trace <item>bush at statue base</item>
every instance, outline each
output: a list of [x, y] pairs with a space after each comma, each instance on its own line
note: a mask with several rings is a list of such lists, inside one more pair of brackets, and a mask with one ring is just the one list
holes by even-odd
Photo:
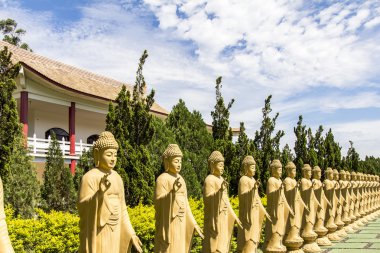
[[77, 252], [79, 244], [79, 217], [76, 215], [64, 212], [56, 212], [46, 213], [39, 209], [36, 209], [37, 217], [29, 219], [22, 219], [17, 217], [13, 217], [13, 212], [12, 208], [8, 206], [6, 209], [7, 222], [10, 238], [15, 252], [51, 253], [58, 253]]
[[[36, 253], [72, 253], [77, 252], [79, 245], [79, 219], [78, 215], [65, 212], [59, 212], [53, 211], [46, 213], [40, 209], [36, 209], [37, 217], [30, 219], [22, 219], [14, 216], [14, 211], [10, 206], [6, 206], [6, 213], [9, 233], [15, 252]], [[133, 226], [136, 232], [143, 244], [144, 252], [153, 252], [154, 244], [155, 222], [155, 211], [153, 205], [144, 205], [140, 204], [132, 208], [128, 208], [129, 215]], [[203, 228], [203, 200], [189, 199], [190, 207], [195, 218], [201, 228]], [[197, 234], [194, 236], [191, 253], [196, 253], [201, 252], [202, 244], [201, 238]], [[231, 252], [236, 252], [236, 240], [237, 228], [235, 227], [234, 235], [231, 242]], [[230, 201], [233, 209], [238, 215], [238, 198], [231, 198]], [[262, 201], [266, 207], [266, 198], [264, 197]]]

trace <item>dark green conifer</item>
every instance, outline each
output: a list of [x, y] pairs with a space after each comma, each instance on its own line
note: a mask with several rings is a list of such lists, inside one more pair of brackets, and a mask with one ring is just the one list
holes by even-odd
[[42, 189], [42, 197], [45, 201], [44, 205], [44, 209], [47, 210], [67, 211], [74, 212], [76, 209], [76, 192], [74, 188], [73, 176], [72, 176], [69, 168], [65, 166], [62, 152], [60, 146], [54, 133], [51, 137], [51, 141], [49, 147], [46, 159], [45, 170], [43, 176], [44, 183]]

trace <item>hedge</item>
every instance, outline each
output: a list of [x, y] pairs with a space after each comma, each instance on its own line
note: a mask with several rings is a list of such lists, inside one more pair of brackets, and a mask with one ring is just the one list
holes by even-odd
[[[9, 233], [15, 252], [38, 253], [62, 253], [77, 252], [79, 244], [79, 215], [62, 212], [51, 211], [50, 213], [46, 213], [40, 209], [36, 210], [36, 217], [29, 219], [23, 219], [14, 216], [14, 211], [10, 205], [5, 208]], [[153, 252], [154, 243], [155, 221], [155, 215], [154, 206], [140, 204], [135, 207], [128, 210], [132, 224], [144, 247], [144, 252]], [[200, 227], [203, 227], [203, 200], [190, 199], [189, 201], [192, 212]], [[200, 237], [196, 235], [193, 240], [191, 253], [201, 252], [201, 241]], [[235, 212], [238, 213], [238, 198], [231, 198], [230, 201]], [[236, 227], [234, 233], [231, 245], [231, 252], [236, 252]], [[262, 198], [262, 202], [266, 207], [266, 198]]]

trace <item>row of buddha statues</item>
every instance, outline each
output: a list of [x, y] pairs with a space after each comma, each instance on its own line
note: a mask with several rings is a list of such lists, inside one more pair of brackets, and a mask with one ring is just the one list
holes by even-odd
[[[263, 225], [265, 227], [263, 251], [267, 253], [284, 253], [321, 252], [320, 246], [327, 246], [346, 237], [348, 233], [355, 232], [362, 226], [380, 215], [380, 185], [378, 176], [326, 168], [325, 173], [325, 181], [321, 181], [322, 174], [320, 168], [305, 164], [302, 169], [302, 180], [296, 181], [296, 166], [290, 161], [285, 167], [287, 177], [282, 181], [282, 163], [278, 160], [273, 160], [269, 168], [270, 176], [266, 188], [267, 204], [265, 208], [258, 193], [260, 182], [255, 180], [256, 164], [253, 156], [246, 156], [242, 163], [242, 176], [239, 181], [238, 189], [239, 205], [239, 216], [233, 211], [228, 195], [228, 184], [222, 176], [224, 169], [224, 157], [219, 151], [212, 152], [208, 159], [209, 174], [205, 179], [203, 189], [204, 211], [204, 227], [202, 231], [193, 216], [188, 200], [186, 183], [180, 173], [183, 154], [177, 144], [169, 144], [162, 157], [165, 170], [156, 180], [154, 199], [155, 215], [155, 224], [154, 253], [190, 253], [194, 232], [203, 239], [202, 253], [230, 253], [230, 244], [235, 224], [237, 224], [237, 251], [243, 253], [257, 252]], [[78, 200], [78, 210], [80, 218], [80, 253], [130, 253], [133, 246], [137, 252], [143, 252], [141, 242], [134, 230], [129, 217], [124, 196], [124, 184], [118, 173], [112, 169], [116, 166], [118, 145], [112, 133], [103, 131], [93, 146], [95, 167], [86, 173], [82, 178]], [[0, 252], [13, 253], [5, 225], [5, 233], [1, 232]], [[0, 222], [4, 220], [1, 215]]]

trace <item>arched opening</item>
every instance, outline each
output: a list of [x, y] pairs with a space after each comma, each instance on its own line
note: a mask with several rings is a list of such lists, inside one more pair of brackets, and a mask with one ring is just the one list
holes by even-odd
[[99, 135], [97, 134], [96, 134], [89, 136], [87, 139], [87, 144], [93, 144], [99, 137]]
[[57, 140], [60, 141], [61, 141], [63, 137], [65, 141], [69, 141], [69, 135], [64, 129], [58, 128], [51, 128], [45, 132], [45, 137], [47, 140], [50, 135], [51, 137], [53, 133], [55, 133]]

